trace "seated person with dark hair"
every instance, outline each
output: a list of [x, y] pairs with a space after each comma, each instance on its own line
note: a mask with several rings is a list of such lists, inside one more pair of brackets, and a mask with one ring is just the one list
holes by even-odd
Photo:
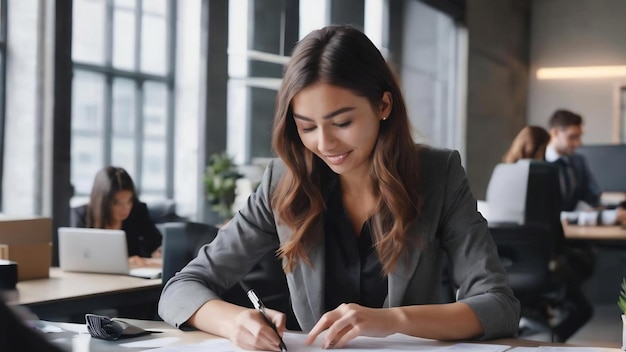
[[149, 215], [146, 204], [139, 201], [132, 179], [126, 171], [119, 167], [108, 166], [99, 171], [96, 175], [90, 197], [90, 201], [88, 205], [83, 206], [72, 209], [71, 220], [71, 226], [78, 227], [109, 229], [120, 229], [125, 231], [128, 250], [129, 261], [130, 265], [141, 265], [145, 263], [147, 258], [160, 258], [162, 236]]

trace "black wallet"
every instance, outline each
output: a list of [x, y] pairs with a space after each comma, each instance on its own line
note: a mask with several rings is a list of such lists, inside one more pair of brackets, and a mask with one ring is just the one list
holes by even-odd
[[118, 319], [108, 317], [94, 314], [86, 314], [85, 317], [87, 328], [92, 337], [107, 340], [117, 340], [121, 338], [135, 337], [154, 333], [157, 331], [151, 331], [143, 329]]

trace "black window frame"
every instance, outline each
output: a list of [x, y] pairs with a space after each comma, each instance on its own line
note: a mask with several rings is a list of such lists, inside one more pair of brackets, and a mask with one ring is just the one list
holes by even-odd
[[[78, 71], [102, 75], [105, 83], [104, 105], [104, 124], [103, 137], [104, 141], [103, 156], [103, 166], [111, 164], [112, 139], [113, 133], [112, 126], [113, 118], [112, 113], [113, 83], [116, 78], [128, 79], [134, 81], [136, 94], [135, 109], [134, 151], [135, 157], [135, 171], [132, 176], [137, 190], [143, 194], [155, 194], [161, 190], [145, 189], [142, 184], [143, 164], [143, 143], [151, 138], [144, 136], [143, 129], [144, 114], [143, 110], [144, 84], [150, 82], [165, 84], [167, 92], [166, 117], [166, 130], [165, 141], [166, 145], [165, 176], [165, 198], [174, 198], [174, 167], [175, 71], [176, 25], [177, 9], [175, 0], [166, 0], [167, 7], [166, 20], [166, 73], [163, 75], [141, 72], [141, 56], [143, 8], [143, 0], [135, 0], [134, 14], [135, 18], [135, 56], [134, 69], [121, 69], [113, 67], [113, 41], [115, 0], [105, 0], [106, 5], [105, 24], [106, 31], [104, 35], [105, 61], [102, 65], [77, 61], [72, 57], [72, 69], [74, 74]], [[72, 130], [71, 136], [79, 135], [88, 136], [89, 133]], [[87, 196], [89, 195], [76, 192], [73, 196]]]
[[4, 163], [3, 156], [4, 158], [5, 128], [5, 103], [6, 81], [6, 63], [7, 41], [7, 0], [0, 0], [0, 212], [3, 208], [3, 196], [2, 187], [3, 183]]

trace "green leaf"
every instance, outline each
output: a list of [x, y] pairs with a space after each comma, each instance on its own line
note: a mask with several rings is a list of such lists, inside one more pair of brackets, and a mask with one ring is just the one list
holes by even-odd
[[232, 217], [232, 213], [231, 209], [236, 195], [236, 180], [242, 177], [232, 159], [226, 152], [212, 154], [209, 158], [209, 164], [205, 170], [204, 182], [205, 188], [205, 193], [207, 198], [211, 204], [211, 209], [217, 212], [222, 216], [226, 218]]

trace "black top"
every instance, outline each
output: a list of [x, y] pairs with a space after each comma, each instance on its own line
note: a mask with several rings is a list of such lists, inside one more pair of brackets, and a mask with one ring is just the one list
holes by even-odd
[[[129, 257], [136, 255], [143, 257], [151, 257], [151, 255], [161, 244], [162, 236], [149, 216], [146, 204], [142, 202], [135, 202], [127, 219], [123, 221], [121, 229], [125, 231]], [[87, 227], [86, 223], [87, 205], [83, 205], [72, 209], [71, 223], [70, 226], [75, 227]]]
[[364, 225], [358, 238], [354, 232], [353, 227], [342, 202], [342, 194], [340, 185], [337, 177], [330, 183], [327, 195], [327, 209], [325, 213], [325, 262], [326, 266], [325, 279], [325, 310], [329, 311], [334, 309], [342, 303], [356, 303], [366, 307], [378, 308], [382, 307], [388, 291], [387, 276], [383, 274], [381, 264], [372, 242], [369, 224], [369, 219]]

